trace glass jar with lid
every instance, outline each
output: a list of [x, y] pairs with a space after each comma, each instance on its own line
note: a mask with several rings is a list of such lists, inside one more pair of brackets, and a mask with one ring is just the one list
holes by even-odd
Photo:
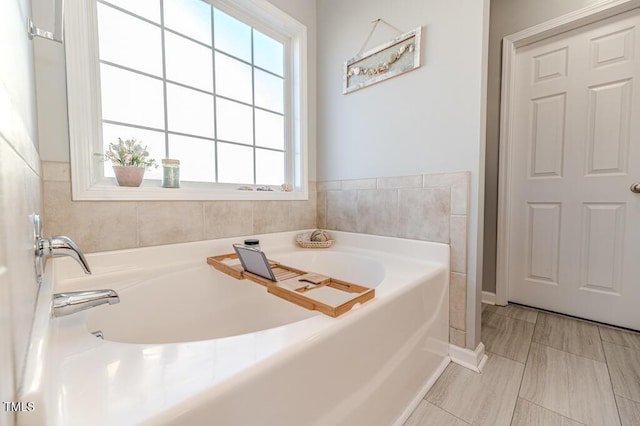
[[163, 169], [162, 182], [162, 188], [180, 188], [180, 161], [176, 159], [161, 159]]

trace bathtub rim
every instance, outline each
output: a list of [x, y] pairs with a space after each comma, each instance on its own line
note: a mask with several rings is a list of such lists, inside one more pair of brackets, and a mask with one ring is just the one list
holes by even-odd
[[[429, 268], [423, 272], [415, 273], [410, 280], [404, 281], [401, 287], [410, 287], [439, 273], [442, 264], [436, 259], [424, 259], [415, 247], [420, 247], [430, 249], [436, 247], [440, 250], [441, 259], [448, 258], [448, 245], [421, 241], [334, 231], [337, 236], [336, 244], [328, 249], [303, 249], [292, 243], [299, 230], [283, 233], [264, 234], [257, 237], [269, 239], [275, 237], [276, 241], [268, 241], [272, 247], [269, 257], [278, 260], [280, 255], [301, 255], [346, 254], [365, 259], [370, 259], [381, 265], [385, 274], [382, 280], [373, 287], [377, 290], [375, 298], [356, 309], [341, 315], [342, 318], [377, 301], [399, 290], [391, 286], [386, 275], [401, 272], [402, 267], [392, 266], [391, 271], [387, 270], [390, 260], [411, 265], [412, 267]], [[144, 265], [137, 268], [127, 268], [123, 270], [100, 272], [94, 276], [88, 276], [77, 273], [75, 278], [62, 279], [71, 283], [73, 287], [60, 287], [55, 292], [98, 289], [104, 287], [97, 284], [90, 284], [95, 280], [113, 278], [134, 273], [142, 275], [135, 278], [129, 277], [118, 285], [108, 287], [118, 291], [127, 290], [140, 285], [146, 285], [166, 269], [174, 274], [176, 266], [191, 268], [201, 266], [213, 270], [212, 266], [206, 264], [206, 257], [187, 258], [189, 251], [184, 248], [202, 249], [201, 254], [216, 250], [226, 250], [226, 245], [245, 237], [230, 238], [192, 243], [186, 243], [92, 254], [87, 256], [90, 262], [103, 256], [124, 258], [131, 262], [135, 254], [148, 254], [151, 258], [154, 252], [162, 251], [177, 252], [183, 257], [174, 259], [172, 263], [160, 267]], [[171, 345], [185, 343], [205, 342], [209, 340], [231, 338], [235, 336], [226, 336], [195, 340], [151, 343], [129, 342], [104, 339], [108, 343], [131, 345], [151, 345], [156, 344]], [[383, 244], [398, 245], [403, 246], [407, 244], [414, 245], [414, 250], [403, 250], [414, 256], [407, 259], [396, 249], [392, 252], [387, 251]], [[93, 312], [79, 313], [84, 319], [85, 328], [89, 334], [88, 318]], [[260, 333], [273, 328], [287, 327], [290, 323], [286, 323], [278, 326], [260, 330], [240, 334]], [[359, 240], [372, 241], [378, 243], [363, 248]], [[311, 321], [322, 313], [318, 313], [296, 321]], [[67, 265], [77, 269], [70, 259], [61, 258], [56, 260], [67, 261]], [[210, 248], [210, 241], [217, 242], [218, 247]], [[257, 288], [264, 289], [260, 284], [253, 283]], [[324, 273], [320, 269], [312, 272]], [[225, 279], [234, 280], [227, 275]], [[421, 253], [427, 257], [429, 253]], [[278, 297], [273, 294], [268, 297]]]
[[[52, 342], [52, 332], [55, 327], [50, 320], [51, 312], [51, 306], [50, 302], [52, 294], [64, 290], [55, 287], [56, 272], [66, 267], [74, 270], [77, 266], [68, 259], [61, 258], [49, 263], [49, 272], [45, 277], [38, 296], [38, 307], [28, 354], [27, 364], [25, 377], [20, 395], [23, 400], [35, 401], [42, 409], [37, 412], [41, 419], [46, 418], [48, 407], [47, 396], [47, 389], [42, 388], [47, 384], [47, 372], [43, 365], [48, 363], [46, 359], [51, 348], [60, 342]], [[449, 269], [449, 246], [446, 244], [364, 234], [330, 231], [342, 237], [343, 246], [351, 248], [355, 237], [367, 240], [376, 239], [378, 243], [389, 243], [393, 246], [400, 244], [419, 245], [427, 249], [423, 254], [429, 252], [430, 261], [435, 258], [437, 264], [445, 260], [447, 273]], [[88, 259], [108, 258], [120, 254], [135, 254], [144, 251], [162, 251], [168, 249], [181, 249], [188, 247], [208, 248], [211, 241], [240, 240], [245, 236], [213, 240], [129, 249], [89, 254]], [[286, 237], [291, 241], [299, 232], [309, 232], [307, 230], [268, 234], [252, 235], [246, 237], [256, 236], [262, 238], [276, 235]], [[26, 424], [39, 424], [35, 416], [30, 418], [26, 417], [21, 419]], [[150, 345], [144, 344], [139, 345], [126, 343], [107, 342], [111, 345], [139, 346], [144, 347]], [[379, 251], [368, 249], [355, 249], [359, 252]], [[71, 273], [69, 278], [80, 275]], [[391, 256], [400, 256], [395, 251]], [[60, 319], [67, 322], [70, 317]], [[449, 355], [443, 361], [449, 362]], [[85, 336], [90, 339], [89, 334], [85, 332]], [[302, 340], [295, 344], [303, 344]], [[343, 320], [343, 327], [347, 324]]]
[[[332, 230], [330, 232], [336, 241], [332, 247], [327, 249], [304, 249], [297, 246], [294, 241], [297, 234], [312, 231], [314, 228], [300, 230], [260, 234], [252, 234], [235, 237], [228, 237], [217, 239], [188, 242], [87, 253], [86, 258], [94, 271], [93, 275], [104, 273], [103, 269], [105, 262], [109, 262], [115, 257], [126, 255], [131, 262], [135, 259], [140, 259], [145, 267], [154, 265], [149, 259], [142, 259], [143, 255], [147, 254], [151, 257], [175, 261], [176, 256], [172, 259], [171, 253], [175, 251], [182, 253], [179, 257], [186, 263], [202, 260], [202, 254], [211, 253], [204, 257], [232, 252], [232, 243], [241, 242], [248, 238], [256, 238], [261, 240], [262, 250], [269, 256], [273, 256], [282, 251], [293, 248], [300, 251], [335, 250], [347, 247], [358, 253], [381, 252], [381, 243], [393, 252], [387, 255], [419, 258], [424, 255], [434, 262], [449, 264], [450, 256], [450, 244], [394, 237]], [[59, 287], [58, 281], [86, 277], [71, 258], [62, 257], [52, 259], [47, 263], [53, 272], [54, 291], [65, 291], [69, 289]], [[374, 243], [370, 245], [365, 249], [355, 243], [360, 239]], [[184, 259], [187, 253], [195, 253], [195, 257]], [[412, 252], [406, 245], [419, 249]], [[107, 267], [107, 272], [114, 269]]]

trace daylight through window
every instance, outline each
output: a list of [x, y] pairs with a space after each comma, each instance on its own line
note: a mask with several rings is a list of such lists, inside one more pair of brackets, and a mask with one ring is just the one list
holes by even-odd
[[[103, 140], [104, 146], [120, 137], [124, 139], [134, 137], [147, 145], [152, 157], [159, 161], [163, 158], [178, 158], [181, 163], [181, 180], [197, 182], [272, 185], [290, 183], [293, 178], [292, 154], [293, 144], [289, 134], [290, 102], [287, 98], [287, 58], [289, 46], [285, 38], [262, 31], [201, 0], [99, 0], [97, 5]], [[147, 171], [145, 179], [161, 179], [161, 169]], [[105, 163], [104, 177], [114, 176], [110, 164]]]

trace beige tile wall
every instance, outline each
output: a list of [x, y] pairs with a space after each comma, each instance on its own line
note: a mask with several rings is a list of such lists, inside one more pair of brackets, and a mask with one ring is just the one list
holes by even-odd
[[[39, 287], [36, 279], [33, 246], [33, 230], [32, 213], [41, 211], [40, 175], [39, 162], [26, 161], [16, 151], [14, 147], [5, 140], [0, 131], [0, 233], [2, 237], [0, 241], [0, 401], [17, 401], [15, 392], [21, 385], [23, 378], [35, 308]], [[0, 424], [13, 424], [12, 414], [0, 406]], [[27, 150], [37, 156], [36, 149], [32, 146]]]
[[466, 275], [469, 172], [322, 182], [311, 186], [309, 201], [125, 201], [71, 201], [70, 169], [68, 163], [42, 162], [45, 235], [67, 235], [74, 239], [86, 253], [95, 252], [302, 229], [314, 227], [447, 243], [451, 246], [450, 308], [450, 342], [464, 348], [466, 335]]
[[465, 347], [466, 336], [467, 238], [469, 203], [469, 185], [470, 175], [467, 171], [457, 173], [432, 174], [352, 180], [317, 182], [317, 226], [322, 228], [447, 243], [451, 246], [450, 305], [450, 342], [458, 346]]
[[[40, 178], [41, 173], [38, 146], [33, 59], [33, 42], [26, 37], [23, 24], [31, 14], [31, 0], [3, 0], [0, 9], [0, 38], [3, 63], [0, 67], [0, 402], [17, 402], [22, 385], [39, 288], [35, 273], [33, 213], [39, 212], [42, 204]], [[10, 426], [17, 423], [17, 414], [0, 404], [0, 425]]]
[[137, 202], [123, 201], [71, 201], [70, 163], [43, 162], [44, 226], [45, 235], [69, 235], [87, 253], [212, 239], [311, 228], [316, 227], [316, 202], [315, 183], [310, 183], [309, 201], [141, 201]]

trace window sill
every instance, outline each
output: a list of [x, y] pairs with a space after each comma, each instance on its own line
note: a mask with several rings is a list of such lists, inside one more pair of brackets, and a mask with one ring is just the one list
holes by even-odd
[[289, 192], [279, 191], [253, 191], [233, 189], [216, 189], [209, 186], [195, 183], [185, 183], [179, 188], [160, 188], [158, 181], [146, 181], [139, 187], [121, 187], [108, 182], [93, 185], [86, 188], [80, 188], [76, 185], [72, 185], [72, 196], [74, 201], [161, 201], [184, 200], [308, 200], [308, 189], [306, 185], [302, 190]]

